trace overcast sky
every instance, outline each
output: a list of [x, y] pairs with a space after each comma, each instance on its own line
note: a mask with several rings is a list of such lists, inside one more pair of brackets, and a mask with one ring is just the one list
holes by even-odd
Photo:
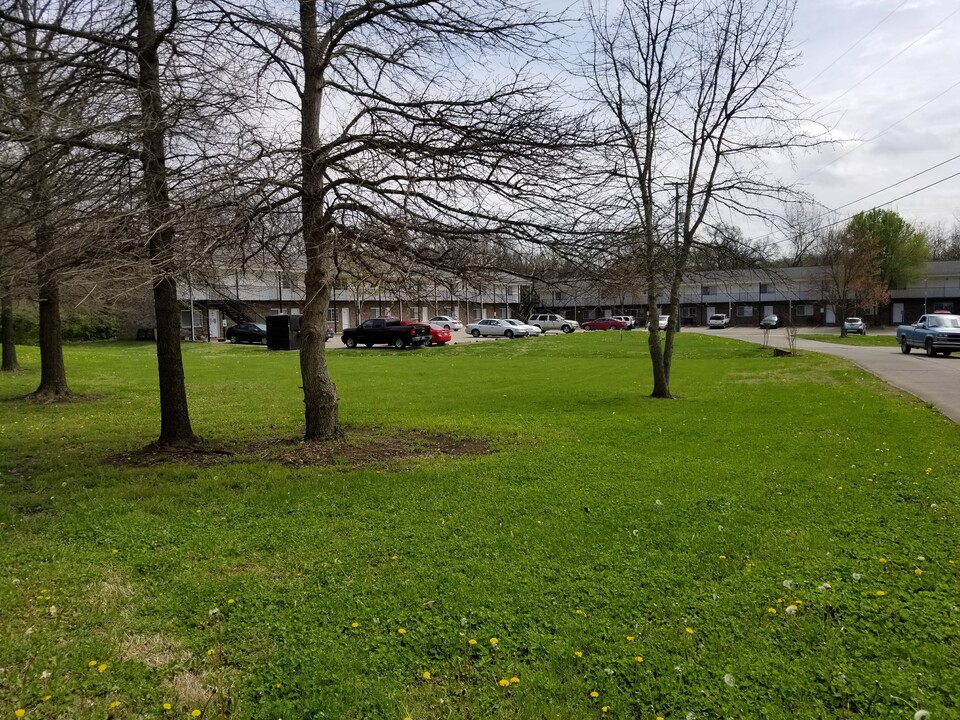
[[[960, 172], [960, 156], [936, 169], [932, 167], [960, 154], [960, 4], [956, 0], [798, 0], [792, 41], [801, 54], [801, 62], [793, 74], [794, 84], [813, 105], [812, 112], [821, 118], [841, 143], [828, 149], [807, 153], [774, 168], [778, 177], [789, 182], [800, 182], [820, 203], [846, 217], [905, 195]], [[899, 212], [913, 223], [941, 223], [948, 227], [960, 222], [960, 175], [886, 206]], [[578, 1], [539, 0], [548, 7], [568, 6], [576, 14]], [[764, 233], [763, 228], [742, 224], [746, 233], [755, 237]], [[918, 173], [924, 173], [895, 187], [883, 189]]]
[[[800, 159], [791, 179], [800, 179], [829, 208], [839, 207], [960, 155], [960, 8], [958, 0], [798, 0], [794, 38], [802, 54], [802, 63], [795, 73], [795, 83], [825, 114], [842, 146]], [[949, 225], [960, 219], [960, 176], [893, 203], [892, 207], [914, 222], [943, 222]], [[843, 209], [847, 215], [893, 199], [960, 172], [960, 157], [915, 178]]]

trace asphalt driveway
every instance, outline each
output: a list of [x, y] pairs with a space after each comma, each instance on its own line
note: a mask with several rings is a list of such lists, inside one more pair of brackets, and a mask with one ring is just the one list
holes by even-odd
[[[797, 339], [797, 349], [834, 355], [845, 358], [884, 381], [938, 407], [945, 416], [956, 422], [960, 422], [960, 356], [927, 358], [922, 351], [913, 350], [909, 355], [903, 355], [898, 347], [861, 347]], [[753, 328], [731, 328], [711, 331], [699, 328], [689, 330], [685, 328], [683, 332], [690, 331], [716, 334], [749, 342], [764, 343], [763, 331]], [[772, 330], [768, 336], [768, 345], [785, 348], [789, 346], [783, 330]], [[895, 334], [892, 330], [882, 334]]]

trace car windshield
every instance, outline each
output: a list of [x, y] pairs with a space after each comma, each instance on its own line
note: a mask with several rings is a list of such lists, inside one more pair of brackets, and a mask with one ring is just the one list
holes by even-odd
[[862, 321], [858, 318], [854, 317], [855, 318], [848, 318], [844, 321], [849, 324], [858, 324]]
[[765, 317], [762, 322], [767, 323], [773, 323], [777, 322], [777, 316], [775, 315], [771, 315]]
[[931, 317], [928, 324], [931, 327], [960, 328], [960, 317], [956, 316], [937, 316], [935, 317]]
[[713, 315], [709, 318], [712, 320], [722, 320], [724, 316], [720, 315]]

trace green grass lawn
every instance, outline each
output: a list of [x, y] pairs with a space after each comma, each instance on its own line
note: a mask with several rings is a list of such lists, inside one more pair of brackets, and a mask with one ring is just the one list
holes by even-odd
[[841, 337], [837, 334], [820, 334], [798, 333], [797, 337], [804, 339], [830, 343], [858, 346], [866, 346], [873, 347], [877, 346], [888, 347], [894, 347], [898, 345], [896, 337], [892, 335], [849, 335], [845, 337]]
[[[482, 455], [414, 459], [353, 469], [348, 465], [295, 468], [234, 455], [206, 468], [179, 463], [121, 468], [102, 459], [146, 445], [159, 432], [154, 349], [150, 344], [83, 344], [65, 349], [72, 389], [93, 398], [64, 405], [35, 405], [16, 400], [38, 383], [36, 349], [19, 348], [24, 373], [0, 378], [0, 717], [57, 718], [221, 718], [689, 718], [907, 718], [925, 708], [932, 719], [960, 717], [960, 519], [957, 515], [960, 432], [939, 414], [838, 359], [812, 354], [777, 359], [756, 345], [687, 332], [677, 337], [673, 401], [651, 400], [645, 333], [578, 334], [414, 351], [338, 351], [329, 355], [347, 429], [410, 430], [486, 440], [490, 451]], [[303, 430], [297, 355], [243, 346], [187, 345], [183, 348], [195, 431], [222, 442], [295, 437]]]

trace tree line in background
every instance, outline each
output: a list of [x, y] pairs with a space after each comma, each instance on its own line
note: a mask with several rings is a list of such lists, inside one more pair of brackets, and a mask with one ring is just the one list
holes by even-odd
[[[113, 299], [136, 286], [150, 287], [156, 316], [160, 423], [158, 447], [193, 446], [199, 442], [190, 421], [181, 351], [177, 284], [188, 275], [268, 257], [278, 268], [300, 263], [306, 268], [300, 356], [307, 440], [339, 435], [339, 399], [323, 351], [327, 310], [339, 274], [374, 272], [400, 278], [413, 267], [460, 277], [500, 269], [533, 278], [575, 274], [634, 285], [653, 306], [664, 291], [677, 315], [683, 273], [703, 265], [770, 260], [718, 216], [762, 216], [772, 200], [802, 207], [803, 195], [766, 174], [764, 155], [816, 147], [821, 138], [802, 133], [800, 96], [786, 79], [798, 56], [790, 43], [793, 0], [628, 0], [615, 7], [588, 1], [583, 18], [554, 16], [538, 6], [500, 0], [290, 0], [164, 0], [10, 0], [0, 5], [0, 290], [5, 370], [16, 366], [11, 317], [16, 299], [34, 298], [39, 306], [40, 383], [33, 397], [46, 401], [71, 398], [62, 351], [62, 288]], [[806, 227], [794, 239], [794, 262], [842, 257], [825, 238], [837, 236], [860, 258], [878, 258], [888, 288], [896, 262], [920, 256], [911, 244], [891, 244], [885, 218], [869, 218], [838, 233]], [[649, 347], [656, 397], [670, 397], [673, 326], [662, 337], [652, 322]], [[853, 281], [864, 301], [871, 292], [862, 278]], [[938, 247], [949, 253], [958, 241], [940, 238]]]

